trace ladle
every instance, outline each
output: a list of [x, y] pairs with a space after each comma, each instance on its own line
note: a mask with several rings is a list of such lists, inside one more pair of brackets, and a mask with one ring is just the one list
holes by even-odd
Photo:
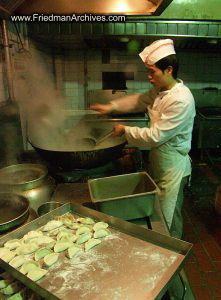
[[79, 140], [79, 142], [86, 146], [89, 146], [94, 147], [98, 145], [107, 139], [113, 134], [113, 130], [112, 130], [103, 136], [96, 139], [92, 137], [86, 137]]

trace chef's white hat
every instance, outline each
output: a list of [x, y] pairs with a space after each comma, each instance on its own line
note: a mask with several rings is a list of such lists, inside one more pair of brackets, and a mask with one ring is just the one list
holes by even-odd
[[145, 48], [144, 49], [139, 55], [145, 64], [153, 65], [154, 64], [161, 59], [172, 54], [176, 54], [174, 47], [173, 40], [169, 39], [162, 39], [154, 42]]

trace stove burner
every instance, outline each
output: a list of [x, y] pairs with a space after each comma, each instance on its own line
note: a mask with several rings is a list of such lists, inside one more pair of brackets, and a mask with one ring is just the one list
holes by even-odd
[[88, 181], [88, 179], [92, 179], [96, 178], [105, 177], [135, 172], [141, 171], [143, 168], [143, 163], [142, 154], [140, 150], [136, 148], [127, 148], [123, 150], [123, 156], [116, 160], [109, 162], [109, 163], [99, 167], [90, 169], [76, 169], [72, 171], [66, 172], [51, 172], [50, 174], [55, 180], [57, 184], [62, 183], [84, 183]]

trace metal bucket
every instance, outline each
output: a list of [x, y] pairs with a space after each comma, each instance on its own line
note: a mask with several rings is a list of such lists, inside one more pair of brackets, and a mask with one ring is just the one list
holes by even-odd
[[30, 203], [30, 207], [37, 211], [37, 208], [42, 204], [50, 200], [52, 194], [55, 188], [55, 184], [54, 181], [48, 174], [47, 168], [45, 166], [38, 164], [33, 164], [26, 163], [22, 164], [13, 165], [0, 169], [0, 190], [8, 192], [13, 192], [28, 198]]
[[59, 207], [63, 205], [63, 204], [59, 202], [55, 202], [51, 201], [52, 202], [47, 202], [43, 204], [40, 206], [39, 207], [37, 211], [39, 217]]

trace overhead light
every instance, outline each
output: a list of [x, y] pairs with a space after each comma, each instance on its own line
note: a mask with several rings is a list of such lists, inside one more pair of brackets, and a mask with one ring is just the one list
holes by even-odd
[[116, 7], [113, 7], [113, 11], [118, 11], [116, 12], [122, 13], [127, 12], [129, 10], [128, 1], [126, 0], [120, 0], [117, 4], [116, 2]]
[[80, 1], [76, 0], [72, 1], [68, 0], [19, 0], [25, 2], [17, 8], [14, 14], [31, 14], [35, 13], [50, 14], [74, 14], [72, 13], [80, 14], [84, 13], [99, 14], [114, 14], [137, 15], [160, 15], [165, 9], [173, 0], [107, 0], [103, 1], [99, 0], [84, 0]]

